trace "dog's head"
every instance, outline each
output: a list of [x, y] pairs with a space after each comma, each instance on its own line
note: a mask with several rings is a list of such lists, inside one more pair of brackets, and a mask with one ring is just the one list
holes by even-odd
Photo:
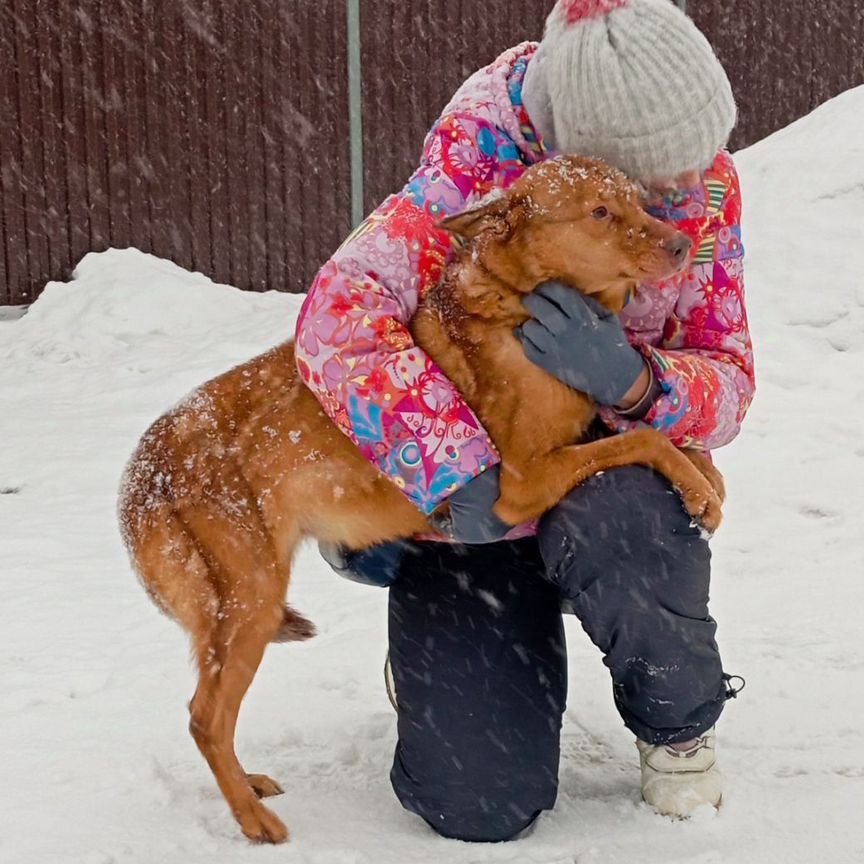
[[669, 277], [686, 266], [692, 244], [686, 236], [644, 212], [637, 187], [619, 171], [603, 163], [582, 157], [560, 156], [532, 167], [508, 190], [492, 196], [477, 207], [442, 221], [441, 226], [466, 242], [472, 258], [487, 271], [520, 293], [528, 293], [539, 283], [550, 280], [564, 281], [586, 294], [604, 295], [598, 298], [608, 306], [621, 308], [627, 291], [635, 285]]

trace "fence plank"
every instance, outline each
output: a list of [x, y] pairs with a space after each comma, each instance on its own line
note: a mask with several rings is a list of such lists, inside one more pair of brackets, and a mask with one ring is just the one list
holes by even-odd
[[112, 34], [123, 57], [123, 88], [122, 92], [124, 152], [117, 157], [125, 161], [128, 183], [128, 206], [130, 243], [143, 251], [151, 251], [153, 247], [152, 221], [151, 217], [152, 187], [151, 183], [155, 170], [147, 144], [145, 103], [147, 98], [147, 87], [145, 49], [146, 35], [144, 13], [145, 5], [123, 4], [125, 13], [124, 26], [116, 29]]
[[35, 283], [49, 255], [48, 251], [45, 185], [43, 181], [46, 171], [40, 113], [36, 108], [40, 102], [40, 89], [36, 19], [38, 15], [38, 3], [34, 0], [14, 0], [13, 6], [19, 21], [16, 55], [20, 113], [20, 178], [23, 194], [23, 208], [28, 286]]
[[282, 18], [286, 28], [278, 46], [278, 62], [286, 80], [292, 81], [292, 88], [282, 92], [276, 110], [281, 146], [280, 162], [287, 167], [282, 176], [281, 203], [284, 216], [284, 246], [286, 285], [296, 284], [297, 274], [303, 269], [305, 258], [303, 232], [306, 210], [303, 195], [306, 177], [296, 175], [295, 166], [305, 153], [312, 155], [316, 129], [311, 120], [303, 112], [303, 94], [301, 84], [304, 80], [305, 61], [302, 53], [294, 49], [302, 44], [304, 35], [309, 31], [308, 9], [304, 6], [288, 19]]
[[185, 4], [177, 4], [169, 0], [160, 0], [154, 29], [155, 37], [152, 47], [153, 85], [159, 95], [152, 107], [158, 111], [158, 139], [151, 139], [151, 145], [154, 149], [154, 160], [160, 167], [160, 191], [158, 198], [160, 222], [158, 235], [154, 237], [154, 252], [161, 256], [168, 257], [185, 268], [192, 268], [190, 162], [193, 157], [188, 150], [186, 136], [188, 121], [186, 106], [190, 89], [183, 72], [188, 29], [182, 16]]
[[202, 73], [210, 64], [212, 55], [219, 56], [224, 49], [217, 39], [213, 11], [209, 4], [183, 4], [180, 22], [186, 29], [185, 48], [178, 64], [184, 84], [182, 89], [184, 125], [184, 148], [188, 156], [188, 184], [189, 208], [188, 237], [192, 270], [214, 274], [214, 244], [211, 229], [212, 191], [209, 185], [209, 171], [208, 167], [210, 130], [207, 123], [207, 76]]
[[29, 302], [29, 287], [27, 253], [27, 239], [24, 220], [25, 186], [22, 175], [21, 122], [19, 107], [20, 90], [18, 81], [16, 47], [21, 37], [20, 30], [27, 25], [11, 3], [0, 6], [0, 189], [2, 193], [2, 221], [4, 256], [5, 286], [3, 302], [15, 304]]
[[[47, 14], [49, 0], [38, 0], [35, 20], [39, 87], [39, 132], [43, 143], [44, 167], [42, 179], [45, 193], [45, 234], [48, 247], [48, 267], [51, 274], [61, 274], [71, 255], [68, 209], [65, 205], [65, 188], [67, 149], [63, 118], [62, 85], [56, 58], [60, 56], [60, 37], [56, 17]], [[36, 280], [44, 274], [37, 272]]]
[[230, 282], [235, 285], [248, 271], [248, 250], [250, 239], [248, 216], [249, 188], [245, 175], [248, 156], [246, 147], [244, 115], [248, 109], [248, 102], [251, 94], [245, 90], [243, 77], [246, 67], [240, 65], [245, 59], [242, 53], [243, 31], [252, 3], [249, 8], [239, 9], [235, 6], [225, 6], [223, 38], [224, 36], [223, 75], [225, 114], [225, 122], [223, 144], [226, 150], [227, 170], [227, 187], [229, 199], [229, 235], [233, 250]]
[[223, 72], [222, 67], [225, 50], [224, 25], [222, 11], [223, 4], [217, 0], [204, 0], [202, 7], [208, 28], [208, 37], [202, 40], [202, 46], [206, 44], [203, 74], [205, 82], [205, 97], [204, 122], [208, 176], [207, 190], [212, 269], [210, 274], [218, 281], [228, 283], [231, 277], [231, 240], [228, 230], [229, 221], [228, 162], [224, 146], [225, 113]]
[[78, 5], [75, 12], [79, 22], [73, 37], [78, 44], [78, 56], [80, 64], [84, 115], [84, 152], [90, 239], [89, 250], [102, 251], [110, 246], [110, 203], [108, 191], [107, 134], [105, 111], [104, 66], [102, 51], [103, 0], [90, 0]]
[[[81, 26], [80, 11], [86, 12], [88, 0], [83, 0], [78, 6], [59, 4], [55, 9], [60, 45], [59, 53], [53, 73], [60, 80], [63, 109], [63, 124], [66, 152], [63, 200], [57, 204], [66, 211], [69, 228], [70, 257], [66, 263], [66, 273], [52, 274], [52, 278], [62, 278], [81, 257], [92, 248], [90, 228], [90, 203], [88, 195], [84, 102], [85, 98], [81, 74], [82, 63], [79, 30]], [[42, 286], [32, 286], [37, 290]]]
[[284, 185], [285, 181], [291, 170], [283, 156], [283, 146], [288, 130], [280, 108], [283, 84], [287, 79], [283, 35], [287, 30], [276, 9], [274, 20], [267, 21], [262, 29], [260, 62], [261, 68], [261, 94], [265, 121], [261, 129], [264, 166], [264, 223], [266, 254], [266, 282], [268, 287], [284, 290], [288, 279]]
[[104, 97], [102, 108], [104, 117], [107, 166], [107, 206], [109, 222], [109, 236], [111, 245], [123, 248], [133, 245], [130, 212], [130, 173], [125, 131], [128, 104], [123, 101], [126, 87], [123, 57], [127, 47], [123, 36], [130, 30], [129, 18], [135, 11], [126, 4], [111, 4], [100, 9], [100, 27], [102, 62], [102, 75], [101, 86]]
[[267, 0], [251, 1], [241, 22], [242, 43], [239, 57], [245, 58], [244, 62], [249, 78], [244, 87], [250, 96], [243, 112], [245, 150], [245, 181], [250, 192], [247, 202], [246, 218], [249, 230], [247, 249], [247, 285], [253, 290], [266, 290], [268, 286], [267, 279], [266, 211], [265, 200], [267, 193], [264, 167], [263, 130], [266, 122], [262, 91], [263, 87], [260, 57], [265, 17], [272, 11], [272, 4]]

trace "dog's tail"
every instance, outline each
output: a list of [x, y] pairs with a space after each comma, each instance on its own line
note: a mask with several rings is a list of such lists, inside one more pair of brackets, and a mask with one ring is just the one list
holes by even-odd
[[308, 640], [316, 635], [316, 630], [314, 624], [287, 604], [283, 604], [282, 612], [283, 616], [282, 621], [277, 632], [271, 641], [275, 643], [281, 643]]

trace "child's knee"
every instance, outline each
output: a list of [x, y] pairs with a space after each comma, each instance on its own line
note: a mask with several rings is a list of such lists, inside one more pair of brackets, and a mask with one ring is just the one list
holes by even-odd
[[474, 812], [462, 812], [454, 816], [442, 814], [435, 820], [426, 817], [427, 823], [440, 835], [446, 838], [460, 840], [465, 842], [492, 843], [504, 842], [518, 839], [525, 829], [534, 823], [540, 810], [527, 817], [515, 814], [490, 814], [478, 809]]
[[[435, 748], [428, 761], [418, 763], [417, 754], [407, 770], [403, 757], [403, 749], [400, 743], [391, 773], [391, 783], [403, 807], [423, 818], [440, 836], [470, 842], [501, 842], [514, 839], [533, 823], [541, 811], [553, 807], [557, 794], [557, 764], [554, 771], [544, 764], [513, 766], [512, 776], [508, 778], [499, 770], [492, 769], [473, 776], [440, 776], [440, 762], [447, 760], [447, 755]], [[478, 747], [483, 748], [483, 743], [478, 741]]]
[[693, 525], [677, 494], [662, 476], [641, 465], [614, 469], [592, 478], [573, 490], [541, 520], [538, 540], [548, 575], [570, 600], [586, 591], [599, 579], [605, 584], [643, 593], [645, 597], [678, 603], [688, 608], [688, 614], [704, 615], [710, 576], [710, 548], [698, 529]]

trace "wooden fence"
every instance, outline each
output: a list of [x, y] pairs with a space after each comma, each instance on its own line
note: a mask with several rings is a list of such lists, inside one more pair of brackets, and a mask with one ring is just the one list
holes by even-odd
[[[49, 279], [64, 279], [86, 251], [133, 245], [242, 288], [302, 291], [349, 230], [353, 215], [370, 209], [404, 182], [416, 161], [424, 133], [460, 82], [506, 47], [540, 35], [551, 0], [177, 0], [3, 0], [0, 9], [0, 305], [29, 303]], [[852, 0], [689, 0], [687, 10], [707, 33], [727, 67], [742, 108], [733, 146], [742, 147], [804, 114], [829, 97], [864, 81], [864, 6]]]

